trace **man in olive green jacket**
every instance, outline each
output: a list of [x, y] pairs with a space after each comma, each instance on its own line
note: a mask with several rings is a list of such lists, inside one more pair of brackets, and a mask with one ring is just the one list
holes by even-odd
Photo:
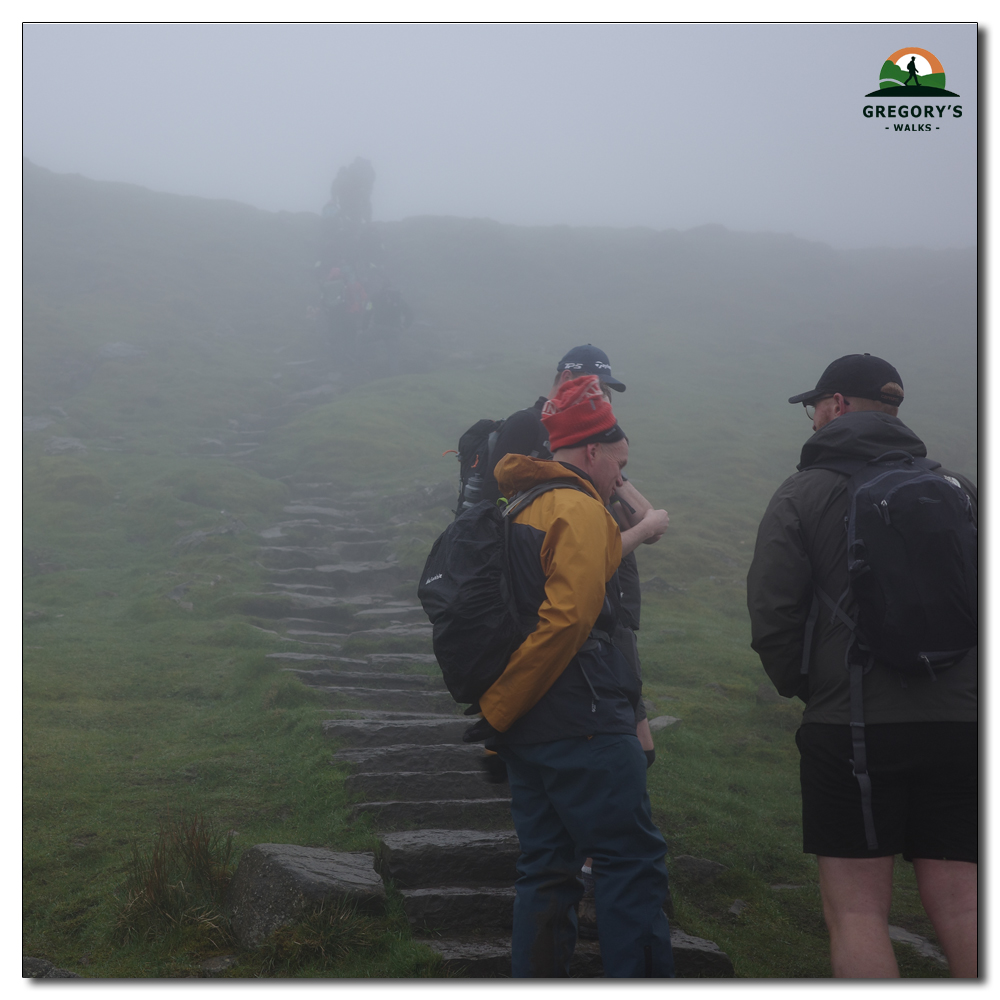
[[[913, 863], [923, 903], [948, 958], [953, 977], [977, 977], [977, 850], [978, 806], [977, 649], [936, 676], [905, 678], [878, 662], [863, 676], [863, 705], [872, 808], [879, 847], [869, 851], [862, 819], [861, 792], [853, 769], [849, 679], [845, 655], [853, 637], [846, 625], [822, 607], [807, 657], [802, 651], [815, 586], [832, 595], [849, 593], [841, 608], [853, 619], [856, 605], [848, 590], [846, 530], [848, 475], [813, 466], [826, 460], [873, 459], [896, 449], [923, 458], [926, 446], [896, 415], [904, 394], [900, 375], [889, 363], [869, 355], [847, 355], [828, 366], [815, 389], [789, 399], [806, 405], [815, 433], [803, 446], [799, 471], [779, 486], [762, 519], [747, 583], [753, 647], [780, 695], [799, 697], [807, 704], [796, 740], [801, 756], [804, 851], [817, 855], [824, 914], [830, 934], [833, 972], [836, 977], [877, 978], [899, 976], [888, 932], [894, 858], [897, 852]], [[940, 468], [934, 470], [967, 492], [976, 510], [976, 488], [965, 478]]]

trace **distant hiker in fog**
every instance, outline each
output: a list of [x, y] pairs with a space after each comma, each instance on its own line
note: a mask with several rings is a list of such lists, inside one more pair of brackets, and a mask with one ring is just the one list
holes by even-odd
[[348, 222], [358, 224], [370, 224], [372, 217], [371, 197], [375, 179], [375, 171], [370, 161], [361, 157], [357, 157], [348, 167], [341, 167], [334, 182], [336, 197], [340, 210]]
[[[576, 908], [584, 889], [578, 876], [582, 857], [594, 858], [595, 900], [602, 959], [606, 977], [672, 977], [674, 973], [669, 924], [662, 908], [667, 895], [666, 845], [652, 820], [646, 785], [646, 759], [635, 733], [635, 713], [641, 697], [639, 677], [613, 637], [620, 635], [623, 619], [618, 572], [624, 537], [607, 509], [615, 492], [623, 488], [629, 444], [595, 375], [583, 375], [563, 381], [540, 415], [552, 455], [546, 459], [509, 452], [495, 467], [500, 487], [508, 497], [557, 478], [574, 486], [545, 492], [511, 516], [509, 543], [512, 594], [522, 619], [537, 623], [509, 660], [502, 674], [478, 700], [482, 717], [465, 736], [499, 753], [510, 779], [512, 815], [520, 843], [512, 941], [512, 974], [516, 977], [567, 977], [577, 938]], [[647, 512], [630, 539], [635, 543], [666, 530], [666, 512]]]
[[918, 74], [915, 60], [915, 56], [911, 56], [909, 63], [907, 65], [907, 69], [910, 75], [904, 83], [904, 86], [908, 86], [911, 79], [918, 85], [919, 81], [917, 80]]
[[978, 745], [977, 491], [969, 480], [927, 460], [925, 444], [896, 416], [904, 395], [901, 376], [889, 362], [867, 354], [852, 354], [830, 363], [814, 389], [788, 399], [805, 407], [814, 432], [802, 449], [799, 470], [778, 487], [761, 521], [746, 587], [753, 646], [779, 694], [806, 702], [796, 742], [800, 752], [803, 850], [816, 855], [834, 977], [889, 978], [900, 976], [888, 931], [895, 854], [912, 863], [921, 899], [955, 977], [977, 978]]

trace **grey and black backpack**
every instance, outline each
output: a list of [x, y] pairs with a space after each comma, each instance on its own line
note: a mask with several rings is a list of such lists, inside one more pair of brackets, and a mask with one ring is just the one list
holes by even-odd
[[[878, 848], [871, 811], [871, 787], [865, 759], [862, 677], [878, 663], [907, 675], [935, 675], [953, 665], [978, 644], [978, 533], [971, 499], [957, 480], [934, 472], [941, 464], [900, 451], [891, 451], [871, 460], [830, 458], [805, 467], [830, 469], [848, 476], [848, 509], [844, 524], [847, 537], [848, 587], [836, 599], [815, 585], [812, 605], [806, 624], [801, 672], [807, 675], [814, 631], [821, 602], [853, 635], [847, 651], [855, 775], [860, 783], [868, 849]], [[854, 619], [842, 609], [848, 594], [853, 594], [857, 610]]]

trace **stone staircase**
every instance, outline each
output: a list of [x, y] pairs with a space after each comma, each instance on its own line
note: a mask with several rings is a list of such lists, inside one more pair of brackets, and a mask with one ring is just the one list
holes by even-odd
[[[440, 954], [449, 973], [474, 977], [510, 976], [510, 943], [518, 842], [511, 823], [509, 785], [489, 783], [481, 766], [483, 747], [460, 742], [470, 722], [445, 689], [431, 650], [431, 629], [415, 596], [416, 576], [403, 570], [392, 553], [401, 518], [389, 518], [378, 498], [364, 492], [335, 495], [330, 484], [292, 483], [294, 499], [284, 509], [286, 519], [262, 531], [259, 560], [269, 570], [266, 589], [255, 597], [257, 618], [269, 617], [289, 648], [268, 655], [327, 699], [322, 731], [336, 749], [333, 760], [352, 769], [345, 786], [359, 798], [353, 816], [367, 819], [380, 834], [379, 872], [399, 890], [414, 935]], [[674, 934], [679, 974], [683, 974], [685, 941], [691, 942], [691, 975], [732, 975], [732, 965], [713, 943]], [[580, 940], [572, 973], [580, 978], [602, 975], [598, 942]], [[447, 503], [443, 490], [419, 490], [404, 502], [425, 507]], [[719, 958], [716, 972], [706, 959], [713, 951]]]

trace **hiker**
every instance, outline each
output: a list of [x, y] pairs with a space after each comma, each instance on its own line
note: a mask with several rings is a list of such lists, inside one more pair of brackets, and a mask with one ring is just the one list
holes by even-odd
[[[564, 382], [541, 412], [552, 459], [509, 453], [497, 464], [496, 475], [507, 497], [558, 477], [578, 488], [547, 491], [512, 516], [509, 546], [512, 590], [521, 619], [537, 624], [511, 657], [501, 675], [478, 700], [482, 717], [464, 737], [497, 752], [506, 766], [511, 788], [513, 820], [521, 845], [514, 909], [512, 972], [515, 977], [567, 977], [577, 935], [576, 906], [584, 889], [578, 875], [583, 857], [593, 857], [598, 931], [606, 977], [673, 977], [669, 925], [662, 908], [668, 889], [664, 840], [653, 823], [646, 788], [646, 759], [636, 735], [635, 711], [641, 695], [638, 675], [610, 638], [622, 620], [617, 572], [624, 536], [606, 508], [614, 492], [622, 487], [629, 446], [595, 375], [585, 375]], [[667, 512], [649, 510], [631, 531], [630, 545], [664, 533]]]
[[347, 167], [340, 167], [335, 182], [338, 204], [345, 218], [352, 222], [366, 225], [370, 223], [372, 218], [371, 198], [375, 177], [374, 169], [370, 161], [359, 156]]
[[[653, 505], [623, 476], [622, 485], [613, 492], [611, 511], [623, 532], [623, 555], [619, 575], [622, 587], [623, 625], [631, 633], [623, 637], [628, 657], [642, 678], [634, 632], [639, 629], [641, 601], [638, 571], [634, 550], [637, 546], [627, 532], [636, 526]], [[491, 451], [480, 495], [482, 499], [495, 501], [502, 495], [494, 471], [497, 464], [508, 454], [512, 453], [547, 459], [551, 457], [547, 431], [541, 420], [542, 410], [549, 397], [540, 396], [530, 408], [517, 411], [504, 421]], [[626, 392], [626, 385], [614, 377], [607, 353], [588, 344], [573, 348], [560, 359], [550, 393], [553, 398], [563, 384], [584, 374], [596, 375], [610, 405], [610, 390]], [[640, 698], [636, 711], [637, 734], [650, 766], [655, 758], [655, 749], [644, 704]], [[663, 536], [657, 534], [643, 538], [643, 544], [653, 544]], [[666, 511], [661, 511], [665, 527], [670, 522]]]
[[[969, 480], [926, 460], [925, 444], [896, 416], [904, 395], [901, 377], [891, 364], [870, 354], [851, 354], [830, 363], [814, 389], [788, 399], [805, 407], [815, 432], [803, 447], [798, 470], [775, 493], [760, 524], [747, 587], [753, 647], [780, 696], [797, 696], [806, 703], [796, 741], [799, 749], [804, 852], [815, 854], [835, 978], [891, 978], [899, 975], [888, 931], [895, 854], [912, 863], [922, 900], [955, 977], [977, 977], [978, 750], [975, 591], [977, 491]], [[880, 638], [907, 587], [924, 586], [923, 559], [940, 558], [925, 594], [936, 594], [934, 581], [958, 579], [953, 603], [918, 610], [913, 626], [888, 642]], [[930, 652], [916, 654], [913, 673], [899, 656], [933, 620], [935, 629], [962, 634], [943, 645], [926, 645]], [[881, 534], [891, 523], [895, 538], [911, 538], [914, 558], [879, 561]], [[881, 489], [926, 471], [921, 489], [877, 502], [875, 476], [890, 474]], [[950, 534], [931, 535], [926, 526], [952, 509], [962, 512], [947, 523]], [[848, 571], [848, 532], [853, 540], [851, 575]], [[913, 497], [912, 511], [900, 513], [906, 496]], [[870, 587], [889, 588], [872, 601]], [[881, 601], [882, 624], [870, 608]]]
[[915, 85], [919, 85], [918, 74], [919, 76], [916, 66], [915, 55], [911, 55], [910, 60], [906, 67], [909, 75], [904, 83], [904, 86], [908, 86], [911, 79], [913, 80]]

